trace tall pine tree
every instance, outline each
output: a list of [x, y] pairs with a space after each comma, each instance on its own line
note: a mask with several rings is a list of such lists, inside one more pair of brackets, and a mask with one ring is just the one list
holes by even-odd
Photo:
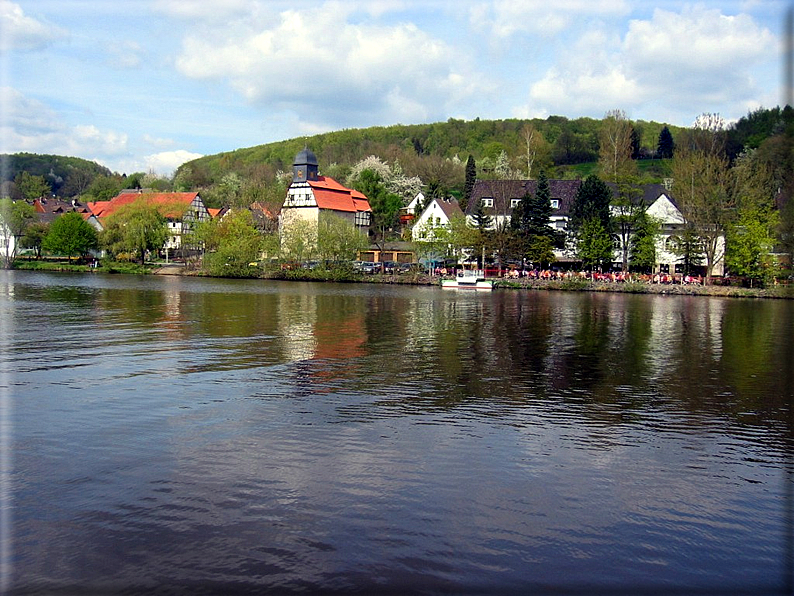
[[472, 194], [475, 182], [476, 182], [476, 163], [472, 155], [469, 153], [465, 168], [465, 179], [463, 199], [460, 204], [462, 210], [465, 211]]
[[674, 143], [672, 135], [667, 126], [665, 126], [660, 133], [657, 146], [657, 154], [659, 158], [668, 159], [673, 157], [674, 149]]

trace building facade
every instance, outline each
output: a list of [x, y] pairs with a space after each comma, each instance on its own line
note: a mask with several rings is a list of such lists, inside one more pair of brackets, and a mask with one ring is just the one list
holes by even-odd
[[367, 197], [358, 191], [347, 188], [332, 178], [320, 175], [317, 159], [313, 152], [306, 148], [296, 155], [293, 165], [293, 179], [286, 196], [279, 218], [279, 225], [283, 240], [285, 230], [299, 221], [308, 222], [316, 232], [322, 217], [330, 215], [336, 216], [348, 222], [357, 229], [366, 233], [371, 223], [371, 209]]

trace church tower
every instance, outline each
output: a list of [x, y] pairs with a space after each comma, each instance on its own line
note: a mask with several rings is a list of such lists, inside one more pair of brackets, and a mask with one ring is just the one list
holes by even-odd
[[293, 183], [300, 182], [314, 181], [318, 180], [318, 163], [315, 154], [306, 147], [296, 155], [293, 165]]

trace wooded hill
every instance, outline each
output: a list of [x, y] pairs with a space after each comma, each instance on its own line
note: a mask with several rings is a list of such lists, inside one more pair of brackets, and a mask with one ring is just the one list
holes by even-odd
[[49, 185], [54, 193], [60, 196], [71, 196], [82, 193], [96, 176], [111, 176], [111, 170], [94, 162], [80, 158], [55, 155], [42, 155], [27, 153], [17, 153], [15, 154], [0, 154], [0, 183], [12, 182], [19, 174], [25, 172], [33, 176], [42, 176]]
[[[551, 116], [546, 119], [464, 120], [452, 119], [439, 123], [351, 129], [286, 140], [203, 157], [183, 164], [177, 172], [190, 187], [210, 186], [231, 171], [244, 178], [257, 178], [268, 170], [272, 173], [278, 170], [289, 171], [295, 155], [306, 146], [317, 155], [321, 171], [339, 171], [370, 155], [375, 155], [391, 163], [398, 160], [409, 175], [422, 175], [417, 169], [417, 158], [457, 158], [464, 162], [470, 154], [478, 161], [495, 160], [502, 151], [519, 167], [522, 154], [526, 153], [525, 129], [529, 123], [539, 133], [548, 149], [548, 165], [557, 167], [592, 162], [598, 160], [600, 120], [588, 118], [568, 119], [561, 116]], [[674, 138], [683, 128], [656, 122], [636, 121], [634, 125], [638, 140], [639, 157], [655, 156], [660, 132], [666, 125]]]

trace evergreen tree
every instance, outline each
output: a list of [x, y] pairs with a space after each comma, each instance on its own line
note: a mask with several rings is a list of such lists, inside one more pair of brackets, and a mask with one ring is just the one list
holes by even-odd
[[485, 212], [485, 208], [481, 200], [472, 214], [474, 227], [482, 233], [486, 232], [491, 228], [493, 221], [492, 217]]
[[641, 146], [640, 136], [635, 127], [632, 125], [630, 134], [631, 136], [631, 159], [636, 160], [640, 158]]
[[471, 197], [476, 180], [476, 163], [472, 155], [469, 153], [465, 168], [465, 180], [463, 198], [459, 205], [464, 212]]
[[673, 157], [675, 147], [672, 135], [667, 126], [665, 126], [660, 133], [657, 146], [657, 157], [664, 159], [668, 159]]
[[571, 209], [570, 227], [573, 232], [577, 231], [585, 221], [594, 218], [598, 219], [603, 229], [609, 232], [610, 226], [610, 212], [609, 208], [612, 195], [611, 189], [597, 175], [590, 175], [580, 187], [574, 199]]

